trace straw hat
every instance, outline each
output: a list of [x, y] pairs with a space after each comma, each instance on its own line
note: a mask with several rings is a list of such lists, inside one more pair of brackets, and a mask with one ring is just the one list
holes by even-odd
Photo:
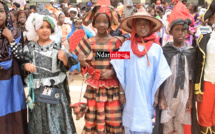
[[151, 21], [153, 24], [153, 32], [155, 32], [159, 30], [161, 27], [162, 29], [163, 24], [162, 23], [159, 19], [156, 18], [151, 16], [142, 6], [138, 11], [138, 12], [133, 15], [133, 16], [125, 18], [122, 22], [121, 24], [121, 28], [127, 32], [131, 33], [132, 31], [132, 25], [133, 19], [138, 19], [138, 18], [142, 19], [141, 18]]

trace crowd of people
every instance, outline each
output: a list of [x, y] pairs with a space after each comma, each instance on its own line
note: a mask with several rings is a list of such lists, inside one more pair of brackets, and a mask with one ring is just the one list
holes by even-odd
[[[95, 3], [91, 1], [84, 3], [73, 4], [69, 3], [61, 3], [57, 4], [54, 0], [50, 0], [50, 4], [46, 5], [39, 3], [35, 5], [29, 5], [25, 3], [14, 2], [10, 9], [6, 1], [0, 0], [0, 85], [1, 89], [0, 100], [0, 134], [26, 134], [77, 134], [72, 115], [72, 107], [78, 120], [84, 116], [85, 120], [82, 134], [192, 134], [215, 134], [215, 59], [215, 48], [214, 44], [215, 38], [215, 0], [212, 0], [211, 4], [199, 6], [194, 3], [189, 3], [185, 0], [174, 0], [170, 3], [157, 0], [157, 3], [149, 4], [134, 3], [130, 0], [124, 0], [124, 3], [119, 3], [114, 7], [109, 0], [99, 0]], [[83, 75], [86, 79], [87, 86], [84, 96], [88, 103], [77, 103], [71, 102], [69, 85], [75, 78], [77, 74]], [[101, 58], [97, 57], [99, 52], [109, 53], [114, 52], [129, 52], [129, 58], [121, 59]], [[24, 87], [28, 87], [28, 91], [25, 96]]]

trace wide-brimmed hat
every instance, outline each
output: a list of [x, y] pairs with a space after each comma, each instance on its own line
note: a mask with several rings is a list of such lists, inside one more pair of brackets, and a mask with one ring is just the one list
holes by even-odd
[[215, 12], [215, 0], [213, 0], [208, 7], [205, 13], [202, 18], [203, 22], [204, 21], [211, 17]]
[[153, 30], [151, 31], [155, 32], [159, 30], [161, 27], [162, 29], [163, 24], [162, 23], [159, 19], [156, 18], [151, 16], [142, 6], [138, 11], [137, 13], [136, 13], [132, 16], [128, 17], [123, 20], [121, 24], [121, 28], [127, 32], [131, 33], [132, 31], [132, 25], [133, 19], [142, 19], [140, 18], [145, 19], [151, 21], [153, 25]]

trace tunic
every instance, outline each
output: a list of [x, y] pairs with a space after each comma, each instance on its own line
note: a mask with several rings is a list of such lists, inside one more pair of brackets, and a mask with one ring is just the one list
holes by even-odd
[[[148, 52], [148, 56], [150, 64], [150, 67], [148, 67], [147, 62], [147, 57], [145, 56], [141, 57], [137, 57], [132, 51], [131, 46], [131, 40], [125, 41], [119, 51], [130, 51], [130, 59], [122, 60], [111, 60], [111, 64], [112, 64], [116, 72], [118, 78], [125, 92], [126, 102], [123, 109], [122, 121], [124, 126], [128, 128], [132, 131], [148, 133], [152, 133], [152, 119], [154, 112], [153, 103], [155, 94], [157, 90], [164, 81], [171, 75], [171, 71], [165, 58], [163, 54], [162, 48], [157, 44], [153, 44]], [[145, 47], [138, 44], [138, 48], [141, 52]]]

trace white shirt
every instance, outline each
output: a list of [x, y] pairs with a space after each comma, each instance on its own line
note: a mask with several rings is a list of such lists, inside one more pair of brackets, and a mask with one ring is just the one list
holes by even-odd
[[208, 42], [206, 50], [207, 51], [206, 60], [205, 68], [204, 73], [204, 81], [213, 82], [215, 82], [215, 31], [213, 31], [211, 35], [211, 37]]

